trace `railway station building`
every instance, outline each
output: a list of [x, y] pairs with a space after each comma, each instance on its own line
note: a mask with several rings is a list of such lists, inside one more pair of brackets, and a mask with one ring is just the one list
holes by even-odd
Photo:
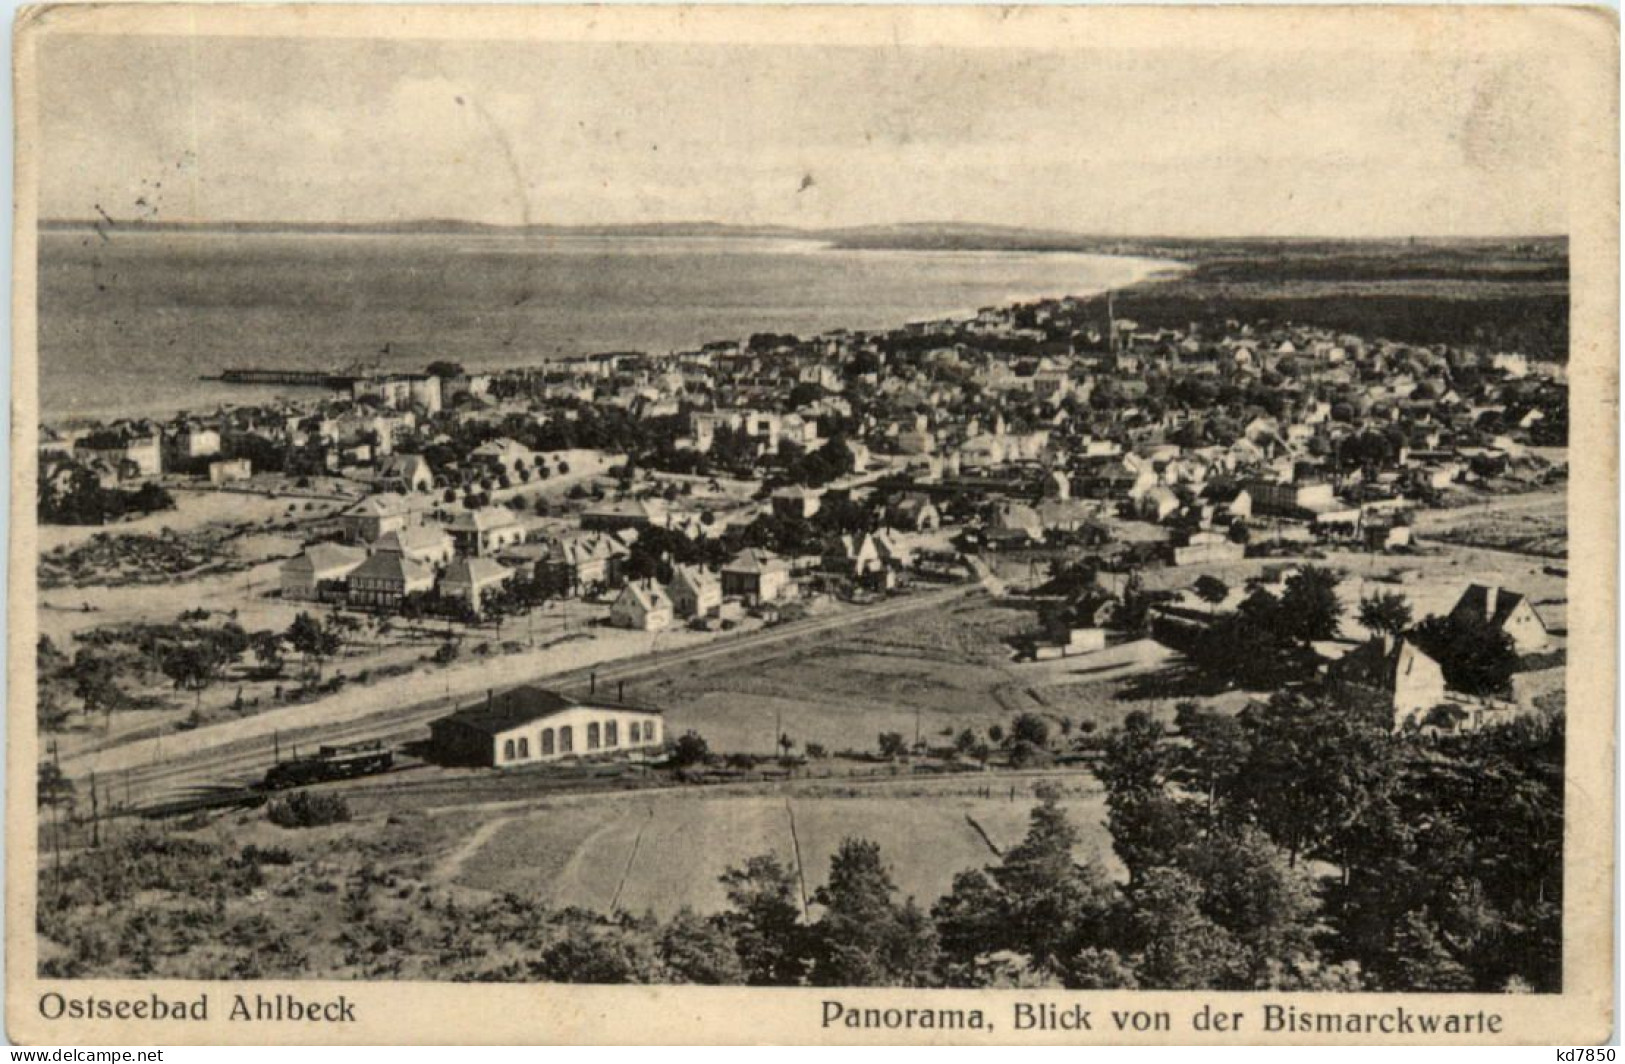
[[497, 694], [488, 692], [487, 699], [431, 723], [432, 759], [444, 764], [502, 767], [583, 757], [659, 751], [665, 740], [661, 710], [612, 700], [580, 700], [557, 692], [528, 685]]

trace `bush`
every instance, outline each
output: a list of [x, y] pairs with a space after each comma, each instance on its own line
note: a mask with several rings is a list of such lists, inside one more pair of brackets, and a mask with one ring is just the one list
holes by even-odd
[[341, 796], [307, 791], [299, 791], [285, 798], [280, 798], [271, 802], [267, 811], [267, 817], [272, 823], [284, 828], [301, 828], [325, 826], [350, 821], [351, 813], [347, 803]]
[[678, 739], [674, 745], [671, 759], [676, 766], [683, 767], [703, 763], [708, 759], [710, 753], [708, 744], [697, 732], [690, 730]]
[[1025, 740], [1018, 740], [1013, 744], [1010, 754], [1010, 766], [1017, 769], [1046, 767], [1052, 763], [1053, 759], [1048, 751]]
[[1049, 736], [1049, 726], [1042, 718], [1030, 713], [1022, 713], [1014, 719], [1010, 732], [1012, 740], [1018, 743], [1027, 743], [1035, 747], [1042, 748], [1048, 746]]

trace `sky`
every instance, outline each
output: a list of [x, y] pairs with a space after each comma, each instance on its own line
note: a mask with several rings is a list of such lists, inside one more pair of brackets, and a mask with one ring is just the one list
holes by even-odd
[[41, 216], [322, 222], [450, 218], [496, 223], [596, 224], [692, 221], [820, 227], [933, 221], [986, 223], [1129, 235], [1462, 235], [1567, 232], [1561, 184], [1569, 129], [1556, 61], [1539, 54], [1210, 48], [1019, 49], [650, 43], [502, 43], [461, 41], [50, 35], [40, 50]]

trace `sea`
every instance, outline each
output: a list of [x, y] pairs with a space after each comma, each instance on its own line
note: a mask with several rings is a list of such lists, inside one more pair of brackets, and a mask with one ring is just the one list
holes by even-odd
[[202, 379], [230, 367], [419, 370], [435, 360], [454, 360], [471, 369], [503, 369], [601, 351], [672, 351], [766, 331], [806, 336], [838, 328], [879, 330], [923, 319], [974, 314], [975, 308], [1043, 297], [1082, 296], [1134, 282], [1172, 264], [1152, 260], [1052, 252], [854, 250], [809, 240], [738, 237], [133, 231], [42, 231], [39, 252], [39, 398], [42, 420], [53, 422], [210, 412], [223, 404], [249, 405], [282, 395], [316, 397], [320, 390], [231, 385]]

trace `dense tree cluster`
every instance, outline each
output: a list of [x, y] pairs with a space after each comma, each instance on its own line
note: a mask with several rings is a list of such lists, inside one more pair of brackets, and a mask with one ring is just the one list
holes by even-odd
[[1510, 634], [1478, 615], [1464, 613], [1428, 617], [1410, 631], [1410, 636], [1422, 650], [1439, 662], [1448, 686], [1465, 694], [1499, 696], [1509, 693], [1513, 673], [1517, 670], [1519, 658]]
[[43, 523], [98, 526], [124, 517], [174, 509], [176, 504], [171, 494], [155, 482], [148, 482], [133, 490], [102, 486], [96, 475], [88, 469], [77, 467], [71, 472], [66, 486], [59, 486], [50, 478], [41, 478], [38, 499], [38, 518]]
[[[1164, 633], [1168, 641], [1182, 649], [1199, 669], [1251, 689], [1267, 690], [1311, 675], [1320, 661], [1309, 648], [1313, 642], [1338, 637], [1344, 607], [1337, 594], [1339, 574], [1326, 568], [1307, 566], [1289, 578], [1280, 597], [1256, 585], [1233, 612], [1196, 631], [1171, 629]], [[1467, 695], [1506, 696], [1520, 660], [1510, 635], [1483, 618], [1471, 614], [1430, 616], [1413, 625], [1413, 610], [1404, 596], [1395, 592], [1378, 592], [1360, 600], [1357, 622], [1374, 635], [1408, 638], [1439, 664], [1448, 688]], [[1197, 586], [1197, 595], [1209, 602], [1222, 601], [1222, 585], [1204, 576]]]
[[850, 473], [854, 470], [854, 458], [844, 439], [837, 437], [829, 440], [815, 450], [795, 456], [786, 469], [786, 477], [790, 483], [819, 487]]
[[[1199, 669], [1251, 689], [1269, 689], [1310, 674], [1316, 663], [1310, 644], [1337, 637], [1344, 608], [1336, 591], [1342, 577], [1334, 570], [1310, 565], [1291, 575], [1279, 597], [1262, 586], [1253, 586], [1234, 613], [1220, 617], [1200, 631], [1169, 631], [1169, 641], [1179, 646]], [[1214, 580], [1213, 585], [1198, 587], [1198, 596], [1215, 605], [1229, 591]]]
[[1232, 718], [1188, 704], [1180, 709], [1177, 738], [1141, 714], [1110, 737], [1103, 769], [1114, 848], [1129, 870], [1128, 898], [1156, 897], [1162, 923], [1155, 949], [1132, 961], [1138, 986], [1307, 988], [1357, 985], [1381, 991], [1559, 989], [1563, 722], [1538, 720], [1469, 737], [1431, 741], [1393, 732], [1381, 708], [1331, 692], [1281, 692]]

